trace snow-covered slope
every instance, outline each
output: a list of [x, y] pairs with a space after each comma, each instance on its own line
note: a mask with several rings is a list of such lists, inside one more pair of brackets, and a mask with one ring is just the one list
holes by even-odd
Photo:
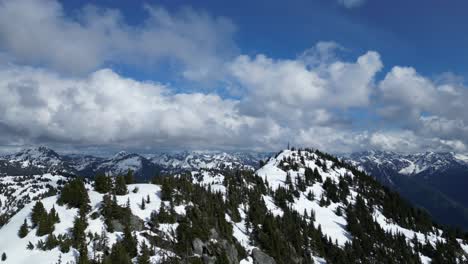
[[[11, 216], [15, 214], [26, 205], [34, 201], [56, 194], [58, 190], [63, 184], [66, 178], [58, 175], [44, 174], [45, 175], [21, 176], [10, 176], [0, 177], [0, 215], [2, 215], [4, 221], [8, 220]], [[0, 220], [0, 227], [3, 223]]]
[[431, 152], [412, 154], [401, 154], [393, 152], [371, 151], [356, 153], [344, 157], [348, 162], [361, 169], [373, 176], [382, 183], [396, 190], [406, 198], [415, 204], [426, 209], [440, 222], [461, 227], [468, 231], [468, 197], [466, 194], [466, 187], [468, 184], [468, 162], [467, 155], [451, 153], [439, 153]]
[[[264, 166], [255, 171], [249, 169], [242, 171], [222, 171], [203, 169], [158, 179], [157, 184], [132, 184], [127, 186], [129, 193], [113, 197], [121, 208], [129, 209], [134, 218], [132, 222], [133, 233], [140, 247], [143, 242], [151, 246], [152, 262], [159, 263], [164, 258], [172, 258], [176, 261], [197, 260], [203, 263], [214, 263], [221, 260], [227, 263], [307, 263], [312, 260], [316, 263], [348, 263], [346, 258], [353, 263], [360, 263], [364, 259], [374, 263], [383, 263], [384, 258], [391, 258], [396, 263], [406, 263], [402, 256], [415, 257], [414, 263], [429, 263], [436, 258], [451, 258], [456, 263], [466, 263], [468, 259], [467, 235], [455, 234], [456, 238], [441, 226], [436, 226], [421, 212], [412, 208], [390, 191], [359, 171], [335, 158], [317, 151], [307, 150], [284, 150], [267, 160]], [[55, 225], [52, 234], [58, 237], [71, 237], [74, 219], [78, 216], [78, 209], [58, 205], [58, 196], [41, 197], [47, 183], [57, 189], [70, 178], [46, 174], [28, 179], [18, 176], [4, 177], [2, 182], [11, 188], [2, 188], [2, 202], [10, 200], [12, 196], [31, 197], [31, 201], [15, 214], [0, 230], [0, 254], [6, 252], [8, 263], [56, 263], [60, 258], [63, 263], [75, 263], [81, 251], [73, 247], [68, 251], [61, 251], [57, 246], [48, 251], [37, 248], [48, 236], [37, 237], [35, 227], [23, 238], [18, 237], [18, 231], [25, 220], [31, 229], [32, 224], [30, 214], [34, 204], [33, 197], [40, 197], [46, 211], [55, 209], [60, 219]], [[86, 213], [88, 225], [86, 229], [87, 253], [90, 259], [105, 255], [111, 257], [109, 253], [96, 247], [97, 237], [107, 237], [109, 249], [115, 242], [124, 240], [124, 233], [118, 227], [109, 232], [103, 207], [104, 194], [94, 191], [93, 183], [87, 183], [90, 211]], [[128, 156], [122, 152], [115, 159]], [[31, 243], [35, 249], [26, 249]]]
[[186, 151], [185, 152], [165, 153], [150, 155], [150, 159], [155, 163], [160, 165], [166, 171], [189, 171], [203, 169], [244, 169], [253, 170], [258, 167], [259, 162], [270, 155], [267, 153], [258, 153], [254, 152], [250, 153], [242, 152], [237, 152], [231, 153], [211, 151], [194, 151], [190, 152]]
[[211, 151], [187, 151], [141, 155], [134, 153], [129, 153], [122, 151], [110, 157], [98, 157], [90, 155], [74, 154], [65, 154], [61, 155], [49, 148], [42, 146], [34, 148], [25, 149], [17, 153], [0, 157], [0, 175], [23, 175], [38, 174], [50, 172], [64, 173], [88, 177], [92, 177], [99, 173], [103, 173], [115, 176], [115, 175], [126, 174], [128, 170], [132, 170], [138, 180], [143, 181], [150, 179], [156, 175], [161, 171], [168, 173], [191, 171], [202, 169], [214, 169], [218, 170], [231, 169], [238, 169], [253, 170], [258, 167], [260, 161], [268, 157], [269, 153], [245, 152], [235, 152], [231, 153]]
[[382, 151], [365, 151], [348, 155], [345, 158], [357, 166], [365, 170], [373, 166], [398, 172], [398, 173], [410, 176], [416, 175], [422, 173], [429, 174], [440, 173], [454, 166], [466, 166], [468, 169], [468, 160], [466, 155], [457, 154], [450, 152], [442, 153], [430, 152], [411, 154], [403, 154], [394, 152]]

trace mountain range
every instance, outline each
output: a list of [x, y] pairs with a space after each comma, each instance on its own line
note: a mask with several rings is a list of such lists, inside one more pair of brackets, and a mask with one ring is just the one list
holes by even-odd
[[373, 176], [385, 185], [397, 191], [404, 197], [418, 206], [426, 209], [436, 219], [440, 222], [468, 229], [468, 195], [466, 195], [466, 188], [468, 185], [468, 156], [449, 152], [445, 153], [430, 152], [411, 154], [403, 154], [394, 152], [378, 151], [365, 151], [344, 156], [344, 159], [353, 165]]
[[[4, 221], [0, 227], [0, 253], [6, 263], [20, 264], [33, 262], [40, 263], [204, 263], [250, 264], [315, 263], [326, 264], [369, 263], [466, 263], [468, 259], [468, 234], [434, 223], [426, 212], [411, 206], [397, 194], [353, 166], [335, 157], [316, 150], [304, 149], [300, 150], [284, 150], [268, 158], [255, 170], [198, 169], [187, 173], [166, 175], [154, 178], [151, 183], [126, 183], [123, 176], [86, 179], [48, 173], [31, 176], [0, 176], [0, 212]], [[58, 164], [52, 159], [37, 159]]]
[[162, 173], [170, 173], [196, 170], [201, 169], [242, 169], [253, 170], [259, 166], [259, 162], [272, 153], [246, 152], [232, 152], [232, 153], [209, 151], [191, 151], [159, 153], [143, 155], [122, 151], [110, 157], [99, 157], [90, 155], [76, 154], [59, 154], [53, 150], [43, 146], [25, 149], [13, 154], [4, 155], [0, 157], [0, 173], [6, 175], [27, 175], [47, 173], [55, 173], [68, 174], [86, 177], [93, 177], [99, 173], [115, 176], [125, 174], [131, 169], [138, 181], [147, 181], [153, 177]]

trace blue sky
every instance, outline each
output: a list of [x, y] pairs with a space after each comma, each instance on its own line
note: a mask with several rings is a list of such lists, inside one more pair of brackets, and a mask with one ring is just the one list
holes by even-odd
[[465, 14], [468, 5], [467, 1], [379, 1], [361, 0], [249, 1], [116, 1], [0, 0], [0, 125], [0, 144], [5, 150], [43, 144], [63, 149], [102, 149], [111, 151], [123, 149], [148, 152], [170, 149], [276, 150], [289, 141], [297, 145], [312, 146], [334, 153], [374, 149], [413, 152], [433, 150], [442, 151], [468, 152], [468, 106], [464, 103], [468, 97], [465, 81], [467, 74], [468, 18]]
[[[387, 68], [397, 65], [413, 66], [424, 75], [438, 75], [444, 72], [452, 72], [465, 77], [468, 73], [468, 66], [466, 62], [468, 55], [468, 33], [466, 27], [468, 20], [466, 13], [468, 6], [466, 1], [456, 0], [447, 2], [430, 0], [398, 1], [365, 1], [355, 8], [347, 8], [335, 1], [325, 0], [281, 1], [196, 1], [189, 3], [182, 1], [99, 1], [99, 6], [117, 8], [123, 13], [128, 23], [138, 25], [145, 18], [143, 4], [156, 4], [174, 12], [184, 7], [190, 7], [230, 19], [237, 27], [235, 38], [237, 44], [242, 53], [251, 54], [263, 53], [276, 58], [293, 58], [319, 41], [334, 41], [346, 48], [345, 54], [351, 58], [369, 50], [376, 50], [382, 55]], [[63, 1], [64, 6], [69, 14], [73, 14], [75, 10], [89, 4], [83, 1]], [[128, 71], [130, 76], [143, 79], [152, 78], [150, 74]]]

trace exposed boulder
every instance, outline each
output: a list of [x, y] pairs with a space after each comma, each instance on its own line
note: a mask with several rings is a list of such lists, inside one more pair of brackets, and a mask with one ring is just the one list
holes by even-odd
[[276, 261], [271, 257], [259, 249], [256, 248], [252, 250], [252, 255], [254, 262], [254, 264], [276, 264]]

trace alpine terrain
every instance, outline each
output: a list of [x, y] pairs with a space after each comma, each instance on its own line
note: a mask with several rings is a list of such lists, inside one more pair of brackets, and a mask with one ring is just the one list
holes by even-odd
[[393, 152], [377, 151], [367, 151], [352, 154], [345, 157], [347, 161], [365, 171], [369, 174], [376, 177], [381, 183], [397, 191], [403, 196], [415, 204], [425, 209], [439, 222], [468, 229], [468, 197], [466, 194], [466, 186], [468, 186], [468, 156], [454, 153], [442, 153], [430, 152], [411, 154], [402, 154]]
[[0, 207], [1, 211], [0, 252], [5, 263], [254, 263], [262, 264], [281, 263], [468, 263], [468, 233], [434, 223], [425, 211], [412, 207], [395, 192], [377, 182], [374, 178], [333, 156], [311, 149], [286, 149], [270, 157], [256, 170], [240, 168], [205, 168], [153, 177], [150, 182], [136, 183], [132, 174], [110, 176], [100, 173], [91, 179], [46, 172], [34, 175], [9, 175], [0, 177]]

